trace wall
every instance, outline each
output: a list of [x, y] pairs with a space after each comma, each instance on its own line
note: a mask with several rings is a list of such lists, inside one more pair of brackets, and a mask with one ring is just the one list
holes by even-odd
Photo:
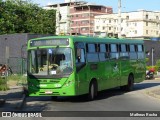
[[[34, 34], [23, 33], [19, 34], [12, 34], [0, 35], [0, 64], [6, 64], [7, 61], [12, 68], [13, 68], [12, 70], [17, 73], [21, 68], [21, 66], [22, 56], [25, 60], [26, 56], [27, 58], [26, 47], [23, 47], [27, 42], [30, 38], [31, 39], [39, 37], [48, 36], [50, 35]], [[9, 49], [9, 58], [10, 59], [6, 60], [5, 54], [6, 56], [6, 45]], [[23, 57], [22, 55], [23, 53]]]
[[144, 44], [146, 51], [148, 54], [146, 54], [146, 57], [150, 59], [149, 60], [146, 64], [149, 66], [151, 66], [152, 64], [152, 48], [154, 48], [153, 59], [153, 65], [157, 64], [156, 63], [156, 61], [160, 59], [160, 51], [159, 47], [160, 45], [160, 41], [156, 41], [146, 40], [145, 39]]

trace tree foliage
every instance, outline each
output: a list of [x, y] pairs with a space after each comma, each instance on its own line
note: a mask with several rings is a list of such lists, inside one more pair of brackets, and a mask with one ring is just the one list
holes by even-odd
[[31, 33], [50, 34], [54, 34], [55, 32], [55, 10], [46, 10], [40, 7], [36, 4], [31, 3], [29, 0], [0, 0], [0, 34], [4, 34], [19, 33]]

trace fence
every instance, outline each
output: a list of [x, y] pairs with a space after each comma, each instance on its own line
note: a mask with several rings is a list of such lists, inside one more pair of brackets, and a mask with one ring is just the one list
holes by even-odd
[[8, 65], [10, 68], [13, 74], [17, 74], [22, 75], [27, 73], [27, 60], [28, 59], [24, 58], [10, 57], [8, 60]]

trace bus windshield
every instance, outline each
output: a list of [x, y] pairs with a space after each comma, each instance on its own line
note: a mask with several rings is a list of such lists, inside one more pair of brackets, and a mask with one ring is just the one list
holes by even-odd
[[28, 72], [33, 75], [64, 75], [69, 74], [71, 73], [73, 69], [72, 58], [72, 52], [71, 48], [60, 48], [57, 46], [56, 48], [38, 49], [34, 50], [30, 50], [28, 55], [29, 59], [29, 61]]

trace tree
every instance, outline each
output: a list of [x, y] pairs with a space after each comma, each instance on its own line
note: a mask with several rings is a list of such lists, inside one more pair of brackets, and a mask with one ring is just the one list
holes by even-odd
[[0, 0], [0, 25], [1, 29], [0, 30], [0, 34], [20, 33], [31, 33], [50, 34], [54, 34], [55, 32], [55, 14], [56, 14], [55, 10], [47, 10], [43, 9], [37, 5], [32, 3], [28, 0], [5, 0], [7, 1]]

